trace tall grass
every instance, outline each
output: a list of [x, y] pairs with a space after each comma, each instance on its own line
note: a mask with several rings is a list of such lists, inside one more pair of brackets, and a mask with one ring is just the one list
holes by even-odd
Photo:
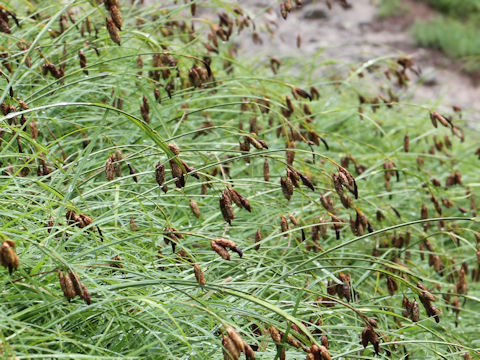
[[[217, 38], [218, 51], [206, 51], [214, 45], [208, 34], [220, 20], [211, 14], [226, 12], [229, 21], [245, 19], [248, 26], [237, 36], [238, 25], [233, 25], [232, 39], [252, 35], [253, 27], [235, 4], [225, 1], [196, 1], [197, 15], [190, 14], [193, 3], [147, 6], [122, 0], [121, 47], [113, 43], [105, 27], [106, 7], [93, 1], [58, 2], [10, 0], [4, 6], [17, 15], [18, 25], [9, 16], [10, 34], [0, 33], [3, 52], [0, 102], [4, 102], [2, 121], [0, 223], [2, 237], [15, 241], [20, 264], [11, 276], [4, 267], [0, 273], [0, 350], [5, 358], [34, 359], [222, 359], [222, 337], [230, 326], [255, 350], [257, 359], [280, 359], [284, 350], [288, 359], [306, 358], [306, 351], [288, 344], [286, 335], [275, 345], [266, 329], [273, 327], [296, 338], [307, 349], [328, 341], [331, 358], [423, 358], [478, 357], [479, 283], [469, 279], [479, 271], [477, 202], [478, 192], [478, 134], [464, 130], [466, 141], [458, 139], [468, 120], [468, 108], [461, 114], [451, 111], [448, 126], [433, 127], [429, 118], [438, 104], [420, 105], [410, 103], [408, 90], [395, 84], [395, 73], [406, 82], [402, 68], [393, 58], [373, 60], [346, 74], [333, 69], [334, 79], [316, 76], [317, 60], [305, 59], [299, 64], [284, 58], [278, 74], [271, 72], [269, 59], [250, 59], [235, 54], [232, 42]], [[441, 311], [439, 324], [422, 309], [417, 323], [402, 309], [402, 297], [419, 301], [427, 295], [417, 284], [421, 283], [436, 296], [435, 306]], [[67, 301], [59, 282], [57, 271], [75, 271], [91, 295], [90, 306], [78, 296]], [[225, 188], [233, 188], [250, 201], [251, 213], [235, 205], [232, 226], [225, 223], [218, 201]], [[296, 189], [288, 202], [280, 184], [289, 167], [314, 182], [315, 192], [303, 185]], [[353, 175], [358, 187], [358, 200], [341, 185], [350, 208], [343, 208], [331, 177], [343, 171]], [[233, 240], [244, 256], [231, 252], [228, 262], [212, 250], [210, 241], [220, 238]], [[372, 318], [379, 325], [373, 330], [381, 340], [378, 357], [370, 344], [366, 349], [360, 344], [361, 331], [372, 326]], [[311, 85], [318, 89], [319, 99], [293, 98], [292, 89], [311, 91]], [[166, 167], [166, 192], [157, 184], [155, 170], [158, 162]], [[262, 149], [238, 147], [248, 137], [266, 142]], [[66, 70], [58, 79], [41, 69], [47, 63]], [[189, 173], [184, 186], [171, 176], [176, 166]], [[203, 271], [207, 284], [197, 283], [193, 263]], [[113, 180], [107, 180], [105, 169], [109, 157], [114, 166]], [[328, 212], [322, 205], [321, 194], [335, 201]], [[468, 292], [459, 277], [468, 266]], [[170, 55], [159, 64], [153, 65], [154, 54]], [[199, 205], [199, 219], [191, 212], [191, 199]], [[80, 68], [79, 50], [86, 54], [86, 68]], [[328, 228], [322, 240], [312, 240], [323, 227]], [[195, 70], [205, 76], [198, 86]], [[183, 236], [172, 239], [170, 227]], [[265, 160], [269, 166], [269, 177], [264, 175]], [[281, 227], [282, 215], [290, 225]], [[163, 240], [176, 242], [175, 250]], [[348, 226], [350, 217], [360, 221]], [[92, 31], [85, 26], [88, 17]], [[372, 229], [366, 229], [365, 216]]]
[[444, 17], [440, 17], [427, 23], [423, 22], [418, 22], [413, 26], [412, 30], [415, 40], [418, 45], [432, 48], [440, 50], [452, 58], [465, 59], [471, 58], [472, 66], [478, 68], [478, 64], [475, 65], [480, 55], [480, 40], [478, 36], [478, 24], [474, 21], [467, 22], [453, 18]]
[[468, 17], [475, 13], [478, 13], [480, 10], [480, 3], [475, 0], [464, 0], [460, 1], [450, 0], [428, 0], [428, 3], [432, 5], [435, 8], [444, 13], [450, 14], [455, 16]]

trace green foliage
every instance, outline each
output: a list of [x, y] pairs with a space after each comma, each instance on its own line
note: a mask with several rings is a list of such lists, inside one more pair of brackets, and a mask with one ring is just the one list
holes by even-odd
[[[226, 1], [198, 2], [197, 17], [208, 14], [191, 29], [190, 4], [162, 5], [160, 9], [122, 1], [121, 46], [115, 45], [105, 27], [105, 17], [110, 16], [104, 5], [93, 1], [60, 2], [7, 0], [5, 8], [16, 12], [19, 25], [9, 16], [10, 34], [0, 32], [3, 56], [0, 80], [2, 139], [0, 146], [0, 234], [14, 241], [21, 265], [12, 274], [0, 267], [0, 351], [5, 358], [36, 359], [222, 359], [222, 336], [227, 326], [235, 328], [243, 339], [254, 348], [258, 359], [277, 359], [283, 345], [289, 359], [304, 359], [305, 351], [284, 343], [275, 345], [266, 331], [271, 325], [295, 337], [305, 348], [321, 343], [321, 334], [328, 336], [331, 358], [377, 358], [371, 344], [365, 350], [359, 342], [362, 331], [376, 319], [382, 357], [401, 358], [457, 358], [466, 353], [478, 359], [479, 343], [480, 283], [469, 280], [478, 267], [478, 182], [477, 133], [469, 131], [464, 142], [460, 140], [470, 113], [448, 113], [444, 126], [433, 127], [428, 116], [438, 104], [412, 105], [408, 90], [395, 84], [413, 75], [407, 63], [393, 59], [374, 59], [345, 74], [338, 67], [327, 68], [330, 59], [283, 59], [277, 75], [270, 70], [270, 60], [236, 56], [230, 40], [216, 44], [208, 34], [220, 24], [214, 12], [225, 12], [232, 23], [232, 37], [252, 35], [253, 27], [234, 5]], [[403, 296], [419, 302], [427, 296], [418, 286], [420, 282], [436, 296], [435, 305], [441, 312], [439, 325], [420, 305], [420, 320], [414, 323], [402, 307]], [[235, 219], [227, 225], [219, 208], [219, 198], [228, 186], [240, 192], [251, 204], [251, 213], [234, 205]], [[74, 271], [91, 295], [90, 306], [78, 296], [67, 302], [59, 282], [58, 272]], [[292, 168], [314, 183], [315, 191], [301, 184], [287, 202], [280, 184], [295, 153]], [[243, 251], [243, 258], [232, 252], [230, 261], [224, 260], [211, 249], [212, 239], [229, 238]], [[358, 200], [345, 185], [334, 187], [333, 174], [354, 175], [358, 190]], [[166, 193], [155, 181], [158, 162], [166, 167]], [[239, 147], [248, 137], [265, 142], [268, 147]], [[468, 266], [468, 291], [459, 285], [463, 262]], [[171, 175], [176, 166], [187, 172], [184, 186]], [[205, 273], [205, 287], [196, 282], [193, 262]], [[321, 96], [310, 100], [293, 94], [311, 93], [311, 85], [317, 88]], [[178, 229], [175, 251], [165, 241], [173, 230]], [[323, 208], [320, 194], [335, 201], [332, 209]], [[191, 199], [199, 205], [199, 219], [190, 210]], [[349, 208], [343, 207], [338, 193], [342, 191]], [[237, 36], [240, 21], [246, 21], [247, 27]], [[264, 176], [264, 162], [269, 163], [269, 178]], [[281, 227], [281, 216], [288, 220], [289, 228]], [[261, 242], [254, 242], [257, 229], [262, 234]], [[324, 307], [326, 299], [335, 302], [335, 307]]]
[[470, 61], [470, 68], [479, 70], [478, 61], [480, 54], [480, 37], [478, 36], [479, 28], [477, 22], [472, 20], [468, 21], [463, 21], [448, 17], [440, 17], [430, 22], [418, 22], [413, 26], [412, 31], [415, 40], [418, 45], [437, 49], [442, 51], [452, 58], [464, 58], [473, 57]]
[[384, 18], [394, 16], [403, 16], [407, 14], [409, 10], [408, 7], [403, 4], [401, 0], [382, 0], [379, 5], [378, 8], [378, 13], [377, 13], [380, 18]]
[[428, 0], [429, 3], [436, 9], [444, 13], [456, 16], [464, 17], [468, 17], [480, 12], [480, 2], [477, 0]]

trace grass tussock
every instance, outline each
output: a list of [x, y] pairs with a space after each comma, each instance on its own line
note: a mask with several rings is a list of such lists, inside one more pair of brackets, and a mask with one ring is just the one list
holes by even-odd
[[412, 31], [415, 40], [418, 45], [435, 49], [440, 50], [450, 57], [456, 59], [464, 60], [467, 62], [466, 69], [479, 70], [478, 60], [480, 55], [480, 39], [478, 35], [479, 29], [479, 25], [478, 21], [469, 20], [467, 21], [449, 17], [440, 17], [429, 22], [418, 22], [413, 26]]
[[[1, 52], [0, 101], [1, 105], [0, 184], [0, 265], [0, 351], [5, 358], [34, 359], [226, 359], [435, 358], [479, 358], [480, 266], [478, 203], [478, 135], [467, 130], [468, 110], [456, 108], [440, 112], [434, 106], [411, 104], [407, 87], [419, 70], [409, 58], [376, 59], [347, 72], [321, 65], [318, 59], [263, 58], [253, 62], [233, 42], [241, 36], [265, 37], [266, 27], [255, 25], [245, 9], [226, 1], [194, 1], [145, 6], [140, 1], [64, 2], [11, 0], [2, 5], [0, 36]], [[284, 1], [272, 8], [286, 16], [302, 2]], [[348, 7], [347, 0], [329, 4]]]
[[439, 11], [443, 13], [461, 17], [469, 17], [480, 12], [480, 3], [476, 0], [464, 0], [460, 1], [452, 0], [428, 0], [427, 2], [432, 6]]

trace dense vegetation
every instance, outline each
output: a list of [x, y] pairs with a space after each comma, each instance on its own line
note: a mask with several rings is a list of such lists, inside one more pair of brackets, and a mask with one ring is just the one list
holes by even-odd
[[[1, 75], [0, 79], [1, 127], [0, 163], [1, 193], [0, 351], [5, 358], [44, 359], [238, 359], [242, 351], [247, 359], [414, 358], [479, 358], [480, 268], [478, 201], [479, 134], [468, 130], [468, 108], [439, 113], [436, 104], [412, 104], [407, 85], [418, 70], [409, 58], [383, 58], [356, 65], [354, 70], [328, 66], [327, 59], [250, 59], [232, 41], [243, 36], [266, 37], [262, 23], [254, 25], [246, 10], [226, 0], [195, 1], [149, 6], [137, 1], [87, 1], [7, 0], [0, 13]], [[272, 3], [273, 8], [287, 18], [295, 2]], [[347, 1], [332, 1], [331, 6], [347, 6]]]

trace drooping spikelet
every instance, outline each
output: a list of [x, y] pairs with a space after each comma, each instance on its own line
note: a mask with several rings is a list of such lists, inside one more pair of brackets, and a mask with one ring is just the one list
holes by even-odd
[[198, 204], [194, 200], [190, 200], [189, 204], [193, 214], [198, 218], [200, 217], [200, 212]]
[[206, 285], [206, 281], [203, 272], [200, 267], [196, 264], [194, 264], [194, 272], [196, 279], [199, 284], [203, 286]]
[[15, 250], [16, 245], [14, 241], [8, 239], [3, 241], [2, 245], [0, 248], [0, 264], [4, 267], [8, 268], [10, 274], [12, 274], [13, 270], [17, 269], [19, 265], [19, 259], [17, 254]]
[[106, 24], [107, 30], [110, 36], [111, 40], [120, 46], [121, 44], [121, 40], [119, 31], [117, 27], [114, 22], [114, 21], [110, 20], [112, 19], [106, 18]]

